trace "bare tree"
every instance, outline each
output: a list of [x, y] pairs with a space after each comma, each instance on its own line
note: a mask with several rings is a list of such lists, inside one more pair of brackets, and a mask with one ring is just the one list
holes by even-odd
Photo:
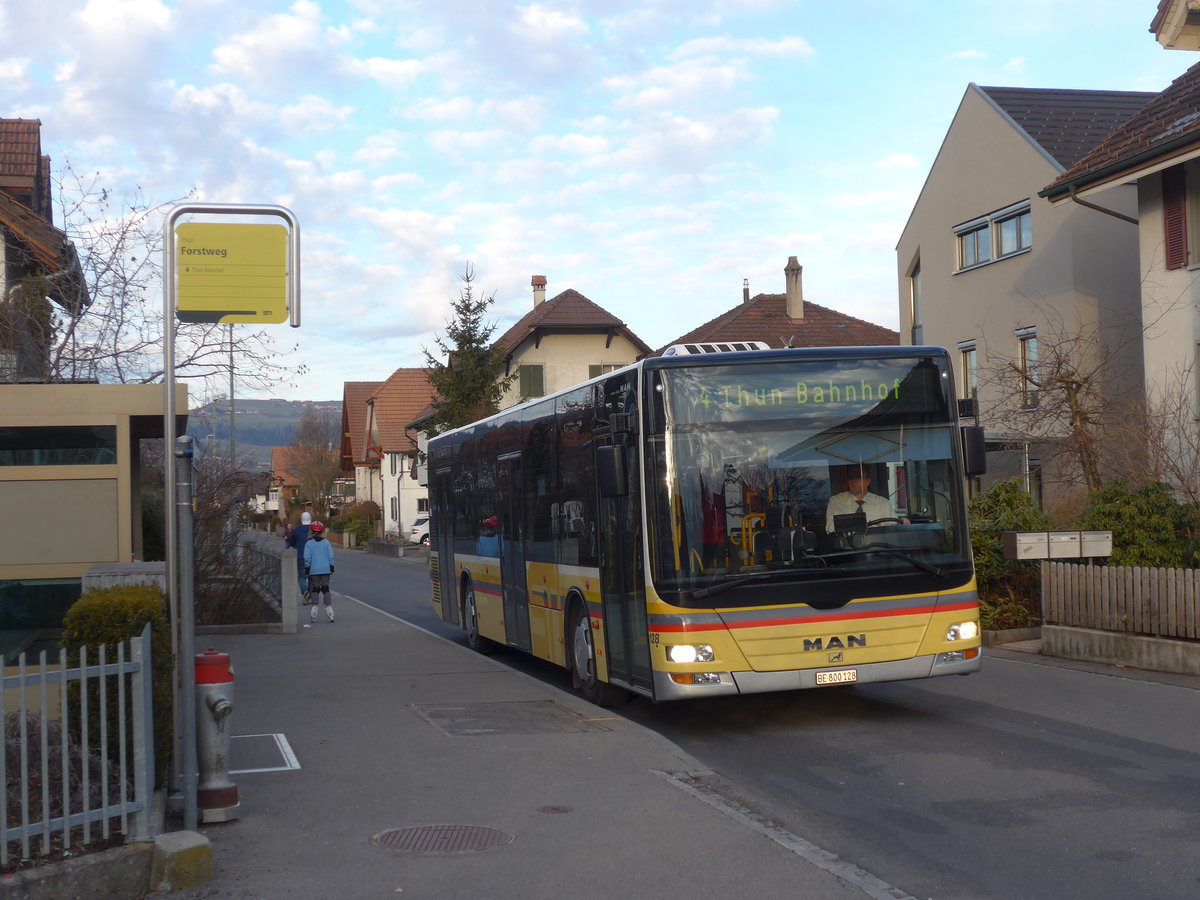
[[990, 385], [996, 399], [980, 413], [990, 430], [1020, 441], [1038, 445], [1044, 463], [1055, 461], [1059, 480], [1079, 484], [1090, 491], [1099, 488], [1118, 460], [1113, 441], [1140, 400], [1141, 382], [1128, 372], [1131, 355], [1140, 355], [1141, 331], [1139, 327], [1086, 324], [1072, 331], [1054, 310], [1041, 310], [1051, 327], [1037, 330], [1035, 350], [1022, 357], [992, 354], [980, 377], [981, 385]]
[[[164, 323], [162, 296], [162, 222], [166, 210], [177, 201], [152, 206], [139, 192], [118, 203], [100, 182], [99, 173], [84, 176], [67, 163], [55, 181], [63, 229], [76, 248], [92, 302], [86, 307], [60, 310], [53, 324], [53, 339], [48, 347], [49, 375], [52, 380], [96, 380], [107, 383], [152, 383], [162, 380]], [[280, 354], [272, 337], [265, 331], [242, 327], [232, 329], [216, 323], [172, 324], [176, 329], [176, 373], [181, 377], [223, 381], [229, 379], [231, 363], [237, 380], [258, 388], [284, 383], [304, 372], [289, 370], [276, 362]]]
[[1200, 422], [1197, 417], [1193, 390], [1195, 367], [1194, 363], [1177, 373], [1176, 380], [1143, 400], [1118, 427], [1113, 437], [1114, 458], [1119, 468], [1135, 484], [1158, 482], [1167, 484], [1181, 501], [1200, 508]]
[[341, 471], [339, 452], [340, 443], [336, 441], [337, 431], [340, 426], [340, 413], [336, 423], [331, 413], [308, 404], [304, 407], [294, 433], [293, 441], [289, 448], [289, 467], [293, 476], [298, 479], [300, 496], [304, 502], [312, 504], [314, 513], [319, 518], [327, 516], [332, 488]]

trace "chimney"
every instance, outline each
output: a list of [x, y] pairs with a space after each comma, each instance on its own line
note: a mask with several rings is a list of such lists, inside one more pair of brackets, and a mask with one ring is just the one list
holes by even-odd
[[531, 280], [531, 284], [533, 289], [533, 296], [534, 308], [545, 301], [545, 297], [547, 278], [543, 275], [534, 275]]
[[786, 286], [786, 314], [793, 319], [803, 319], [804, 315], [803, 307], [802, 266], [798, 265], [797, 256], [790, 256], [787, 265], [784, 270]]
[[748, 278], [744, 278], [743, 283], [743, 303], [748, 303], [750, 299], [749, 283]]

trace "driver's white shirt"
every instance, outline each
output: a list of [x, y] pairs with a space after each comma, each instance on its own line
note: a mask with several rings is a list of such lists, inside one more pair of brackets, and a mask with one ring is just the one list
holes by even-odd
[[[838, 515], [852, 514], [859, 512], [858, 498], [849, 490], [832, 496], [827, 507], [826, 526], [827, 533], [833, 534], [833, 516]], [[894, 518], [896, 514], [887, 498], [868, 491], [863, 498], [862, 510], [865, 514], [868, 523], [879, 519]]]

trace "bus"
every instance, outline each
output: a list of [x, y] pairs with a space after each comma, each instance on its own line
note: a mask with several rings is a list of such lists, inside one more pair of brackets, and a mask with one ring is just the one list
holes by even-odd
[[[442, 620], [462, 626], [471, 649], [516, 648], [563, 667], [590, 701], [609, 707], [637, 695], [660, 701], [968, 674], [981, 668], [979, 612], [966, 514], [965, 481], [984, 470], [982, 429], [961, 423], [947, 350], [928, 346], [814, 348], [715, 352], [687, 344], [430, 439], [427, 450], [431, 519], [430, 571], [433, 607]], [[876, 517], [855, 511], [829, 516], [831, 502], [856, 478], [869, 480]]]

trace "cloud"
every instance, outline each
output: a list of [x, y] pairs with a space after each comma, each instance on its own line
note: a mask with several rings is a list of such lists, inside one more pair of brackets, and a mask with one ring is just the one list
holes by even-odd
[[589, 35], [590, 29], [589, 25], [575, 14], [558, 10], [547, 4], [535, 3], [528, 6], [516, 6], [517, 20], [510, 28], [518, 39], [543, 44], [556, 44], [573, 37]]
[[337, 51], [348, 44], [351, 38], [350, 30], [347, 26], [325, 27], [321, 7], [310, 0], [298, 0], [284, 13], [278, 13], [264, 17], [251, 27], [231, 37], [213, 50], [211, 71], [215, 74], [245, 79], [264, 88], [274, 83], [281, 90], [312, 79], [337, 68]]
[[948, 59], [963, 60], [979, 60], [986, 59], [988, 54], [982, 51], [971, 49], [953, 52], [948, 55]]
[[282, 107], [279, 112], [279, 120], [282, 126], [291, 133], [302, 132], [310, 134], [328, 132], [338, 127], [350, 117], [354, 110], [352, 106], [337, 106], [327, 99], [306, 94], [297, 104]]
[[654, 67], [646, 71], [607, 78], [602, 85], [618, 95], [613, 104], [615, 109], [633, 112], [644, 112], [658, 110], [675, 110], [694, 101], [708, 105], [716, 97], [728, 93], [735, 84], [748, 80], [749, 76], [744, 61], [721, 62], [712, 56], [696, 59], [689, 59], [675, 65]]
[[763, 38], [745, 39], [737, 39], [724, 36], [690, 39], [669, 55], [673, 59], [681, 59], [690, 57], [723, 55], [761, 57], [808, 57], [814, 54], [813, 48], [804, 38], [797, 36], [790, 36], [775, 40]]

